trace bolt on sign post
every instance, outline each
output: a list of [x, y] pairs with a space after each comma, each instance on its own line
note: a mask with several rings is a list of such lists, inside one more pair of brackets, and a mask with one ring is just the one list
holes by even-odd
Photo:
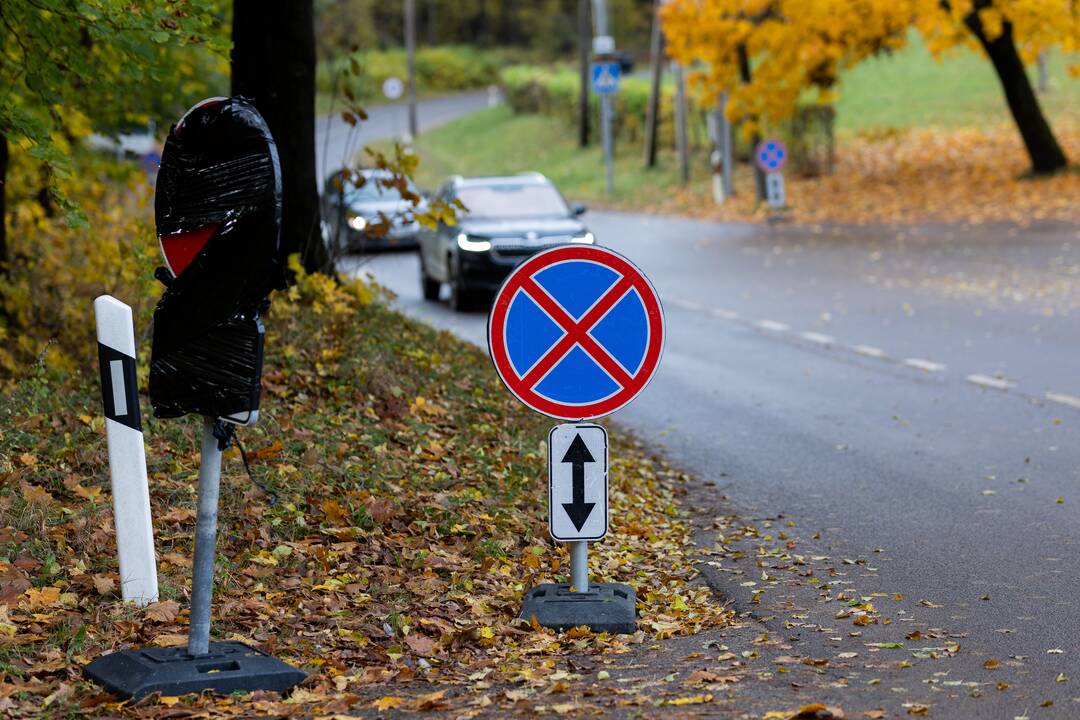
[[754, 156], [756, 165], [765, 173], [766, 183], [766, 198], [771, 209], [780, 210], [786, 205], [786, 201], [783, 175], [781, 171], [786, 161], [787, 155], [786, 147], [782, 141], [774, 139], [767, 139], [760, 142], [755, 149]]
[[608, 434], [602, 426], [587, 421], [607, 416], [631, 402], [651, 380], [660, 362], [664, 344], [664, 318], [659, 296], [645, 275], [624, 256], [597, 246], [564, 245], [536, 254], [521, 264], [509, 275], [496, 296], [488, 322], [489, 351], [498, 374], [511, 393], [532, 410], [566, 422], [553, 427], [549, 435], [549, 532], [555, 540], [568, 543], [571, 557], [571, 583], [540, 585], [527, 592], [520, 617], [560, 630], [585, 625], [598, 632], [634, 633], [636, 596], [632, 587], [615, 583], [589, 583], [587, 559], [588, 542], [601, 540], [608, 531]]
[[255, 108], [243, 98], [212, 98], [195, 105], [172, 127], [162, 154], [155, 201], [157, 230], [166, 264], [155, 273], [166, 288], [155, 310], [149, 390], [155, 417], [168, 419], [191, 414], [202, 415], [202, 438], [188, 647], [130, 649], [101, 656], [85, 667], [86, 676], [122, 697], [140, 697], [153, 692], [174, 695], [211, 689], [224, 695], [235, 691], [286, 690], [304, 679], [306, 674], [240, 642], [211, 643], [209, 637], [222, 451], [238, 425], [257, 422], [265, 332], [259, 316], [282, 277], [280, 250], [281, 174], [276, 147], [266, 124]]
[[146, 464], [136, 376], [136, 358], [132, 312], [129, 306], [108, 295], [95, 298], [94, 303], [109, 462], [121, 591], [124, 600], [143, 606], [158, 600], [158, 583]]

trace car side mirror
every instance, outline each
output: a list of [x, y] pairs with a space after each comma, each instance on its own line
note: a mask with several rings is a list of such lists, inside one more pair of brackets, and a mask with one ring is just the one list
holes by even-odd
[[587, 206], [582, 203], [574, 203], [573, 208], [573, 215], [578, 216], [585, 214], [587, 211]]

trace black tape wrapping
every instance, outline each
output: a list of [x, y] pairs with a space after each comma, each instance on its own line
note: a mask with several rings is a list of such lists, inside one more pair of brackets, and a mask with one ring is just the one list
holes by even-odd
[[155, 416], [163, 418], [193, 413], [214, 417], [240, 415], [258, 409], [264, 333], [258, 310], [280, 279], [284, 264], [280, 254], [281, 176], [276, 147], [264, 120], [250, 103], [239, 97], [198, 105], [170, 132], [164, 147], [157, 182], [155, 213], [159, 238], [214, 227], [214, 232], [189, 264], [167, 286], [155, 310], [149, 389]]

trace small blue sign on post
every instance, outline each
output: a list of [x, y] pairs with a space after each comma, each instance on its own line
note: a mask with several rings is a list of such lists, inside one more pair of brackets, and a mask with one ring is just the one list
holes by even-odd
[[594, 62], [591, 69], [592, 87], [595, 92], [599, 94], [613, 94], [618, 91], [620, 78], [621, 68], [618, 62], [613, 61], [609, 62]]

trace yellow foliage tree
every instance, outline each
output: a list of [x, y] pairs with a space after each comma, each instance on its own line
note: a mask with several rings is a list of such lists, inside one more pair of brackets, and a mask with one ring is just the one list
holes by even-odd
[[745, 120], [753, 133], [759, 123], [774, 123], [790, 117], [807, 90], [816, 89], [822, 102], [830, 101], [840, 72], [875, 54], [904, 46], [910, 26], [918, 29], [935, 55], [960, 44], [980, 48], [992, 62], [1036, 173], [1049, 173], [1063, 168], [1068, 163], [1043, 114], [1023, 66], [1054, 45], [1070, 53], [1080, 48], [1080, 11], [1066, 0], [673, 0], [662, 9], [662, 20], [670, 54], [683, 63], [701, 62], [699, 76], [707, 94], [729, 92], [728, 118]]

